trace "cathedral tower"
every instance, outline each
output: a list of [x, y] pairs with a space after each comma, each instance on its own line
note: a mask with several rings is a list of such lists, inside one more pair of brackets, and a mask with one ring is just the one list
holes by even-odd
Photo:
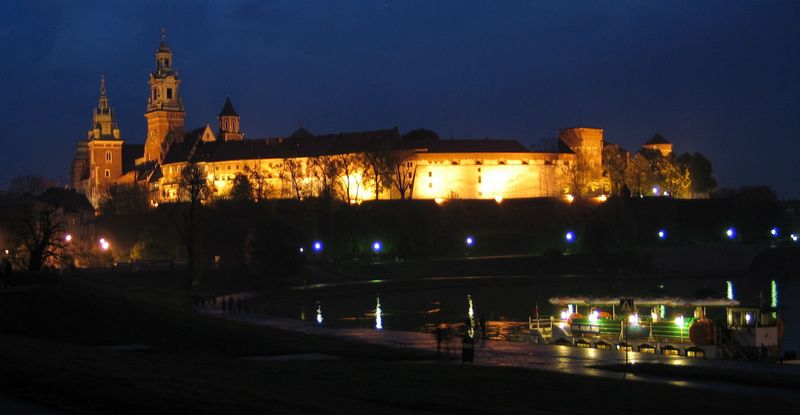
[[[122, 151], [123, 141], [120, 137], [120, 131], [116, 125], [113, 109], [110, 105], [106, 92], [105, 77], [101, 78], [100, 94], [98, 106], [94, 109], [92, 119], [92, 127], [87, 134], [87, 140], [83, 146], [79, 144], [76, 160], [81, 157], [88, 162], [88, 179], [86, 193], [93, 205], [97, 207], [102, 199], [107, 195], [108, 189], [114, 180], [122, 175]], [[77, 174], [74, 165], [73, 174]]]
[[233, 106], [229, 97], [228, 96], [223, 108], [218, 116], [219, 124], [219, 135], [223, 141], [243, 140], [244, 136], [240, 130], [240, 126], [239, 124], [240, 118]]
[[156, 59], [156, 70], [149, 75], [150, 95], [148, 99], [147, 111], [145, 115], [147, 122], [147, 136], [145, 146], [145, 160], [161, 162], [170, 146], [174, 141], [182, 141], [185, 114], [179, 90], [180, 84], [178, 73], [174, 68], [174, 63], [172, 53], [166, 42], [165, 30], [162, 30], [162, 39], [159, 47], [155, 55]]

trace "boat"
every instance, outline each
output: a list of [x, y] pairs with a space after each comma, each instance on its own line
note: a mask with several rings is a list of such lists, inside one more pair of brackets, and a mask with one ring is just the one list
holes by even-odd
[[532, 339], [539, 343], [556, 344], [569, 346], [699, 358], [750, 360], [778, 360], [782, 355], [781, 341], [783, 333], [783, 327], [776, 308], [765, 309], [742, 306], [738, 300], [723, 298], [639, 297], [616, 298], [608, 297], [573, 297], [550, 297], [549, 302], [560, 310], [557, 316], [542, 317], [538, 316], [529, 317], [528, 326]]

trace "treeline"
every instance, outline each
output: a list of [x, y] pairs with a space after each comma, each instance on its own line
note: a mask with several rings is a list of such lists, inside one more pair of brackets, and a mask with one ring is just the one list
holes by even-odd
[[[196, 207], [192, 242], [187, 241], [188, 203], [166, 204], [145, 213], [126, 215], [105, 215], [98, 218], [98, 231], [112, 239], [117, 261], [189, 260], [188, 243], [195, 247], [193, 262], [200, 268], [239, 268], [273, 280], [295, 273], [304, 261], [377, 260], [401, 260], [484, 255], [536, 254], [572, 252], [602, 257], [612, 251], [631, 251], [655, 246], [760, 243], [777, 240], [769, 232], [774, 227], [781, 228], [785, 239], [794, 225], [771, 193], [749, 189], [706, 200], [685, 200], [666, 198], [610, 198], [606, 203], [584, 202], [571, 204], [559, 199], [531, 199], [507, 200], [499, 204], [493, 201], [455, 200], [439, 205], [432, 201], [388, 200], [349, 205], [329, 199], [285, 200], [221, 200]], [[737, 237], [730, 240], [724, 232], [729, 227], [736, 227]], [[312, 249], [315, 240], [323, 244], [320, 253]], [[571, 242], [564, 239], [569, 230], [576, 236]], [[658, 230], [666, 230], [667, 238], [659, 239]], [[472, 237], [473, 245], [466, 245], [466, 237]], [[374, 248], [375, 241], [381, 243], [378, 253]]]

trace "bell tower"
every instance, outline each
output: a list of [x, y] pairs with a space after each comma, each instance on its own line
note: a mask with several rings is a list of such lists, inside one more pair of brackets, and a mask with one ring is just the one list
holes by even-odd
[[[106, 83], [103, 75], [101, 80], [98, 106], [93, 110], [92, 121], [92, 127], [87, 134], [87, 140], [84, 145], [79, 144], [78, 152], [75, 157], [88, 165], [88, 181], [86, 191], [89, 199], [93, 206], [98, 207], [100, 203], [107, 195], [109, 187], [113, 185], [114, 181], [122, 175], [122, 151], [123, 141], [120, 137], [120, 131], [117, 127], [113, 111], [106, 94]], [[74, 171], [76, 176], [79, 172]]]
[[147, 122], [147, 134], [144, 157], [146, 161], [155, 161], [160, 163], [163, 159], [172, 143], [183, 140], [183, 131], [185, 114], [179, 90], [180, 84], [178, 73], [174, 68], [174, 63], [172, 53], [166, 42], [166, 32], [162, 28], [161, 42], [156, 54], [156, 70], [151, 73], [149, 78], [150, 94], [145, 115]]

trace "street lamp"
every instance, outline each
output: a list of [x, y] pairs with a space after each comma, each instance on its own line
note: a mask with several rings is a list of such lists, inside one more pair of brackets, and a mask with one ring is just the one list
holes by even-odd
[[666, 230], [662, 229], [658, 231], [658, 236], [660, 240], [664, 240], [667, 238], [667, 234]]
[[565, 235], [565, 241], [566, 239], [567, 243], [571, 243], [574, 242], [575, 236], [574, 232], [572, 231], [567, 231]]
[[372, 244], [372, 248], [375, 253], [380, 253], [381, 249], [382, 249], [382, 245], [380, 241], [376, 241]]
[[472, 236], [467, 236], [467, 237], [465, 241], [467, 247], [469, 247], [473, 246], [474, 242], [474, 240]]
[[314, 252], [318, 253], [322, 251], [323, 249], [323, 245], [321, 241], [315, 241], [312, 246], [314, 251]]

